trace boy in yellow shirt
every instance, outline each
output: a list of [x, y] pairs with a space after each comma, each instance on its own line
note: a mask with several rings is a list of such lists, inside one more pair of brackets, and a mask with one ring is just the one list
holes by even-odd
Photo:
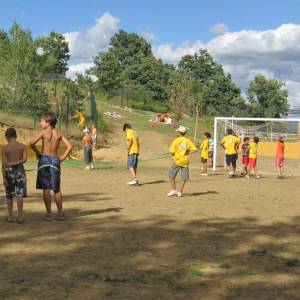
[[249, 160], [248, 169], [246, 177], [249, 178], [250, 178], [251, 169], [254, 169], [256, 179], [258, 179], [261, 177], [258, 175], [257, 166], [257, 154], [259, 139], [258, 137], [254, 137], [252, 142], [249, 145]]
[[203, 167], [203, 171], [201, 175], [204, 176], [208, 176], [208, 165], [209, 151], [210, 147], [209, 143], [209, 139], [211, 135], [207, 132], [205, 132], [204, 135], [204, 139], [202, 142], [200, 147], [201, 151], [201, 160]]
[[234, 133], [232, 129], [228, 129], [227, 132], [227, 136], [224, 137], [221, 142], [221, 147], [225, 150], [226, 162], [226, 166], [227, 164], [229, 174], [228, 175], [229, 177], [233, 177], [235, 176], [236, 168], [236, 164], [238, 153], [239, 146], [241, 142], [241, 141], [238, 137], [234, 135]]
[[[171, 190], [168, 194], [168, 196], [176, 196], [181, 197], [186, 182], [189, 178], [189, 154], [198, 150], [191, 140], [185, 137], [186, 132], [187, 130], [184, 126], [180, 126], [176, 131], [177, 137], [172, 143], [170, 147], [169, 151], [173, 156], [174, 162], [168, 173], [168, 175], [171, 181]], [[181, 181], [179, 190], [177, 192], [175, 179], [179, 171], [181, 172]]]
[[126, 132], [127, 147], [128, 155], [127, 165], [130, 173], [133, 179], [126, 184], [130, 186], [135, 186], [139, 185], [139, 182], [137, 178], [137, 172], [138, 162], [139, 150], [140, 146], [139, 141], [137, 134], [132, 128], [130, 124], [126, 123], [123, 126], [123, 132]]

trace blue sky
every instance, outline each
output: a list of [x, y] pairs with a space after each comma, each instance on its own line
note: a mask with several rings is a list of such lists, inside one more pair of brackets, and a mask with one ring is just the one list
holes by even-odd
[[284, 23], [295, 23], [299, 21], [300, 11], [300, 0], [253, 0], [249, 1], [243, 0], [212, 0], [208, 1], [194, 0], [143, 0], [80, 0], [76, 1], [68, 0], [1, 0], [0, 5], [1, 18], [0, 23], [1, 28], [8, 29], [13, 21], [16, 20], [26, 27], [30, 28], [35, 36], [46, 33], [52, 30], [63, 32], [82, 30], [92, 25], [94, 19], [104, 13], [109, 12], [121, 20], [120, 25], [124, 30], [141, 32], [146, 31], [154, 32], [157, 37], [156, 42], [167, 42], [178, 43], [185, 40], [193, 41], [199, 39], [205, 42], [209, 40], [213, 34], [209, 29], [215, 24], [221, 22], [226, 24], [231, 30], [236, 31], [243, 29], [253, 29], [262, 30], [268, 28], [275, 28]]
[[53, 30], [63, 33], [69, 43], [71, 58], [69, 64], [70, 69], [68, 74], [71, 78], [77, 73], [81, 73], [93, 65], [93, 57], [100, 51], [105, 51], [113, 34], [120, 28], [130, 32], [136, 32], [143, 35], [152, 44], [154, 55], [166, 62], [176, 64], [184, 54], [192, 54], [202, 48], [206, 48], [218, 62], [222, 64], [226, 72], [230, 72], [234, 81], [245, 91], [249, 81], [253, 79], [256, 74], [261, 73], [270, 78], [276, 78], [282, 80], [286, 85], [289, 91], [291, 104], [295, 108], [300, 108], [300, 0], [212, 0], [208, 1], [196, 0], [118, 0], [59, 0], [34, 0], [0, 0], [0, 28], [8, 30], [16, 19], [22, 26], [31, 30], [34, 37], [48, 33]]

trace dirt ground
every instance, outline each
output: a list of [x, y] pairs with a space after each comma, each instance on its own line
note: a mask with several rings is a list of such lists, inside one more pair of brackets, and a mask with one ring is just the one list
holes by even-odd
[[[299, 176], [278, 180], [271, 176], [258, 180], [241, 178], [229, 179], [219, 172], [206, 178], [201, 177], [199, 168], [191, 168], [191, 178], [183, 198], [165, 197], [170, 188], [166, 175], [169, 160], [165, 159], [159, 167], [151, 161], [142, 161], [140, 171], [141, 186], [128, 188], [125, 184], [129, 177], [123, 164], [100, 164], [96, 170], [88, 171], [72, 166], [67, 161], [63, 167], [62, 185], [64, 196], [64, 208], [70, 219], [63, 222], [56, 221], [48, 222], [43, 220], [44, 209], [40, 192], [35, 190], [36, 167], [32, 162], [26, 166], [28, 178], [29, 196], [24, 203], [26, 222], [22, 225], [0, 222], [0, 299], [38, 299], [58, 300], [63, 299], [81, 300], [98, 299], [154, 300], [159, 299], [225, 300], [238, 299], [300, 299], [300, 223], [299, 200], [300, 191]], [[0, 219], [4, 220], [6, 211], [3, 187], [0, 185]]]

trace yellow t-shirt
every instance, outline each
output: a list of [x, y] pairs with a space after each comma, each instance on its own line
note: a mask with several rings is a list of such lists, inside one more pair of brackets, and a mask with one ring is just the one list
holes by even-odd
[[224, 145], [225, 149], [225, 154], [226, 154], [230, 155], [237, 154], [236, 148], [236, 144], [240, 144], [241, 140], [237, 137], [233, 135], [227, 135], [222, 139], [221, 144]]
[[192, 151], [196, 151], [197, 147], [194, 145], [192, 141], [187, 138], [183, 136], [175, 139], [172, 143], [170, 147], [169, 152], [173, 154], [174, 156], [174, 161], [177, 166], [184, 167], [188, 167], [189, 165], [189, 152]]
[[201, 151], [201, 158], [206, 159], [208, 159], [209, 147], [209, 141], [210, 140], [207, 139], [203, 140], [200, 147]]
[[139, 142], [138, 137], [136, 133], [133, 129], [128, 129], [127, 132], [127, 140], [132, 140], [132, 143], [129, 152], [129, 154], [139, 154]]
[[79, 124], [82, 125], [85, 123], [85, 119], [82, 113], [81, 112], [77, 112], [75, 116], [77, 119]]
[[254, 142], [250, 142], [249, 147], [250, 152], [249, 153], [249, 158], [254, 159], [258, 158], [257, 157], [258, 144], [257, 144]]

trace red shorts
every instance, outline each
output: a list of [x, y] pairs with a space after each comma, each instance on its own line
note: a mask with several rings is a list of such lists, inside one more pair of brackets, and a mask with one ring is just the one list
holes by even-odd
[[256, 168], [257, 159], [255, 158], [249, 158], [249, 166], [252, 168]]
[[284, 158], [282, 157], [277, 157], [276, 160], [276, 166], [282, 168], [283, 166]]
[[242, 164], [248, 166], [249, 164], [249, 156], [243, 156], [242, 159]]

